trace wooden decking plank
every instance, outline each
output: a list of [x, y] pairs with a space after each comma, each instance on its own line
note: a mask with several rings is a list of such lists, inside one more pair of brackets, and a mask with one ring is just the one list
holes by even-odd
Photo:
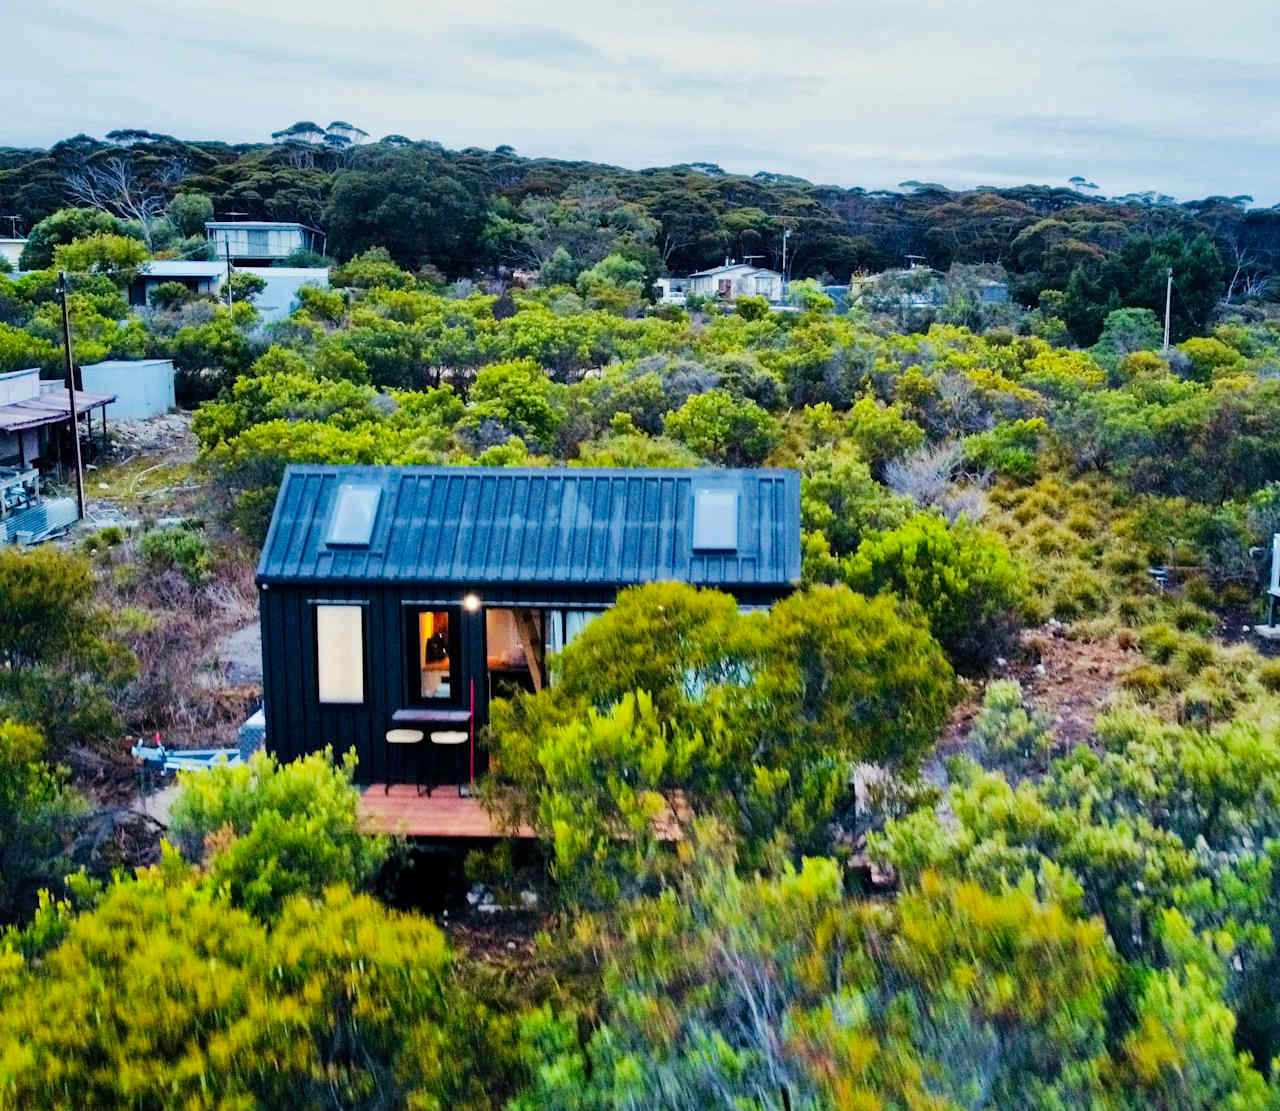
[[[365, 828], [372, 832], [397, 834], [401, 836], [451, 838], [496, 838], [512, 836], [509, 832], [496, 825], [479, 800], [473, 797], [458, 798], [455, 787], [445, 786], [437, 789], [431, 796], [419, 795], [413, 785], [394, 783], [386, 794], [383, 784], [371, 784], [362, 794], [359, 806], [359, 816]], [[522, 826], [515, 836], [522, 839], [533, 839], [533, 830]]]

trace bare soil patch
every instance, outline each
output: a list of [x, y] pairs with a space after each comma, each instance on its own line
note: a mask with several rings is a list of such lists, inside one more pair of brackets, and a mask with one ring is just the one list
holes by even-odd
[[[1120, 678], [1142, 658], [1136, 649], [1121, 646], [1115, 633], [1103, 639], [1088, 641], [1070, 639], [1064, 625], [1052, 623], [1023, 632], [1019, 658], [1010, 660], [987, 680], [1010, 678], [1020, 681], [1025, 697], [1050, 717], [1055, 733], [1066, 749], [1094, 741], [1094, 721], [1113, 696]], [[986, 682], [975, 686], [954, 712], [937, 747], [938, 755], [944, 757], [962, 751], [981, 707]]]

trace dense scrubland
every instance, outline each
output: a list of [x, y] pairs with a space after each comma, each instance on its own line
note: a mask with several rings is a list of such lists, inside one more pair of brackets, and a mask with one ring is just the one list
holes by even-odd
[[[86, 348], [175, 358], [199, 447], [200, 498], [184, 524], [83, 536], [71, 550], [0, 551], [0, 853], [0, 1105], [17, 1107], [822, 1108], [1275, 1108], [1280, 1050], [1280, 665], [1249, 640], [1280, 519], [1280, 335], [1259, 253], [1246, 291], [1215, 213], [1261, 235], [1273, 217], [1234, 199], [1179, 206], [1153, 197], [1105, 201], [1064, 190], [869, 195], [690, 169], [635, 173], [385, 142], [358, 151], [190, 146], [182, 189], [279, 217], [325, 220], [336, 252], [330, 290], [307, 290], [289, 321], [263, 330], [249, 298], [231, 309], [179, 293], [132, 312], [120, 295], [143, 241], [121, 215], [41, 211], [41, 185], [79, 141], [34, 158], [11, 156], [0, 198], [26, 197], [51, 263], [73, 271], [73, 320]], [[502, 847], [467, 862], [505, 905], [512, 946], [467, 944], [467, 931], [392, 904], [406, 846], [359, 833], [351, 765], [339, 752], [278, 767], [269, 757], [188, 780], [151, 866], [128, 868], [90, 834], [98, 806], [73, 764], [135, 732], [206, 714], [178, 662], [215, 615], [245, 604], [245, 572], [290, 461], [616, 466], [777, 465], [802, 473], [803, 588], [768, 613], [741, 613], [729, 597], [668, 582], [629, 591], [560, 655], [555, 686], [495, 708], [485, 804], [538, 834], [533, 860]], [[816, 282], [794, 281], [790, 312], [757, 300], [658, 308], [647, 296], [654, 267], [715, 261], [726, 241], [689, 245], [647, 197], [679, 180], [712, 210], [691, 223], [708, 235], [747, 234], [751, 195], [822, 208], [834, 240], [855, 238], [855, 210], [883, 222], [884, 256], [815, 252], [796, 265], [812, 276], [886, 265], [921, 241], [951, 273], [948, 298], [913, 328], [872, 302], [840, 315]], [[51, 272], [0, 280], [0, 358], [58, 367]], [[426, 191], [459, 199], [474, 178], [481, 199], [474, 225], [445, 219], [439, 240], [342, 223], [342, 205], [410, 229]], [[541, 229], [541, 279], [527, 287], [484, 273]], [[964, 267], [1000, 263], [1018, 295], [1010, 306], [968, 297]], [[1168, 265], [1183, 299], [1168, 350], [1153, 310]], [[1074, 659], [1089, 661], [1089, 686], [1040, 699]]]

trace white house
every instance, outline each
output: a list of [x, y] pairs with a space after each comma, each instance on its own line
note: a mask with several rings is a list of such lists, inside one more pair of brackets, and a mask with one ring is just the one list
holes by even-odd
[[224, 259], [229, 255], [233, 264], [250, 266], [255, 265], [266, 266], [299, 250], [308, 250], [323, 253], [325, 242], [324, 233], [305, 224], [293, 222], [249, 221], [207, 221], [205, 225], [206, 235], [212, 244], [218, 257]]
[[763, 296], [772, 303], [783, 302], [784, 279], [782, 273], [727, 259], [724, 265], [695, 273], [687, 279], [686, 294], [694, 294], [704, 297], [715, 297], [727, 300], [735, 300], [741, 296]]
[[[142, 265], [129, 290], [130, 303], [137, 306], [150, 304], [156, 287], [167, 282], [179, 282], [194, 294], [222, 298], [227, 271], [226, 261], [150, 260]], [[255, 296], [254, 303], [264, 324], [275, 323], [286, 318], [299, 305], [298, 290], [303, 284], [328, 289], [329, 273], [327, 268], [259, 267], [232, 265], [232, 273], [254, 274], [266, 283], [263, 291]]]
[[130, 285], [129, 298], [131, 305], [140, 306], [150, 304], [155, 289], [162, 284], [176, 282], [184, 286], [194, 295], [217, 295], [225, 278], [226, 264], [222, 262], [191, 260], [151, 260], [140, 265], [137, 275]]

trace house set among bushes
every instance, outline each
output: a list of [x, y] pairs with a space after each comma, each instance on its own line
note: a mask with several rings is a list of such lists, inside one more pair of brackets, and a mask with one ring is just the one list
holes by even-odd
[[266, 745], [283, 760], [332, 745], [337, 752], [354, 746], [359, 757], [357, 779], [365, 783], [406, 781], [418, 774], [399, 761], [399, 742], [451, 739], [460, 747], [459, 775], [479, 774], [486, 762], [479, 738], [491, 699], [548, 684], [548, 656], [564, 647], [626, 587], [665, 579], [726, 590], [744, 607], [767, 606], [794, 590], [800, 578], [800, 479], [791, 470], [522, 468], [294, 465], [284, 475], [257, 574], [261, 615]]

